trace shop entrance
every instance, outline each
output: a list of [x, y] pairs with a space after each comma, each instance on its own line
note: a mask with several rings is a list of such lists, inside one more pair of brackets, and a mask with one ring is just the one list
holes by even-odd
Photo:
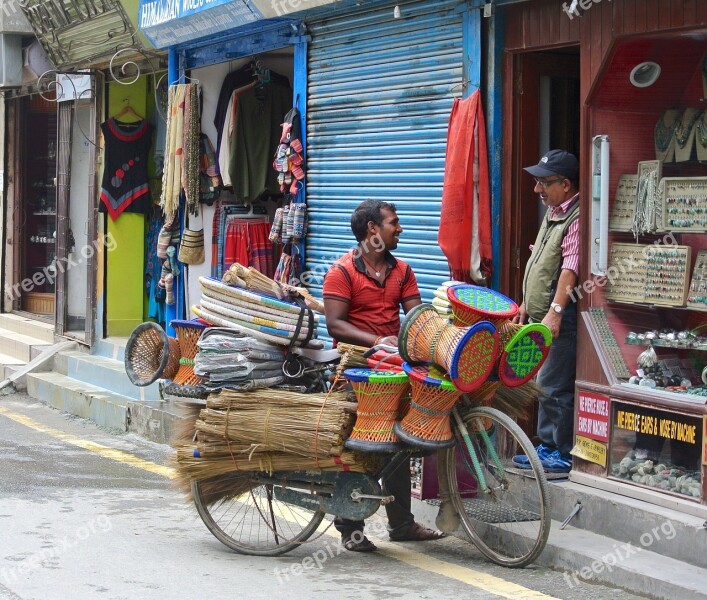
[[513, 65], [515, 88], [512, 101], [513, 105], [513, 157], [510, 199], [510, 227], [505, 228], [504, 246], [511, 249], [510, 278], [508, 290], [512, 298], [520, 299], [522, 295], [522, 280], [525, 266], [530, 255], [529, 247], [534, 241], [545, 210], [540, 201], [534, 198], [532, 178], [521, 169], [526, 166], [535, 164], [546, 151], [555, 148], [565, 149], [580, 158], [580, 87], [579, 48], [575, 46], [559, 50], [527, 53], [516, 55]]
[[55, 304], [55, 285], [52, 266], [56, 256], [56, 211], [57, 203], [56, 180], [57, 150], [57, 112], [55, 103], [36, 95], [31, 98], [23, 98], [19, 107], [19, 118], [15, 122], [21, 127], [16, 132], [15, 138], [20, 144], [16, 157], [17, 186], [16, 216], [19, 236], [19, 251], [15, 256], [15, 273], [12, 289], [12, 309], [30, 313], [31, 317], [49, 321], [53, 319]]

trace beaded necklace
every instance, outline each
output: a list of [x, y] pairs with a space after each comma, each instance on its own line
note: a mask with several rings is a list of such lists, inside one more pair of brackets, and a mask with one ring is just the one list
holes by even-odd
[[696, 137], [698, 142], [703, 148], [707, 148], [707, 123], [705, 123], [705, 117], [707, 117], [707, 111], [703, 111], [700, 118], [697, 123], [696, 133]]
[[655, 126], [654, 133], [655, 145], [659, 152], [666, 152], [669, 146], [678, 124], [682, 116], [682, 111], [675, 118], [670, 125], [666, 125], [665, 120], [665, 114], [659, 118]]
[[680, 148], [684, 148], [689, 138], [694, 125], [700, 115], [700, 111], [695, 111], [687, 125], [684, 121], [688, 111], [686, 110], [681, 116], [681, 117], [675, 130], [675, 138], [677, 143]]

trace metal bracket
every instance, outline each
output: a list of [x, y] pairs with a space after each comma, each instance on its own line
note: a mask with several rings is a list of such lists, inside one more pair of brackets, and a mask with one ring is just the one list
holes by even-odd
[[582, 503], [578, 500], [575, 505], [572, 511], [562, 523], [559, 529], [563, 531], [570, 522], [582, 509]]

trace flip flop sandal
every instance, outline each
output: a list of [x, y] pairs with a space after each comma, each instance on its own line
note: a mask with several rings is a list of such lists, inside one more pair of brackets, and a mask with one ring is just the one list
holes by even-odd
[[423, 526], [418, 523], [414, 523], [403, 533], [398, 535], [390, 534], [389, 537], [391, 541], [401, 542], [410, 541], [426, 541], [439, 539], [446, 536], [443, 532], [434, 530]]
[[[377, 550], [377, 547], [366, 537], [360, 532], [354, 532], [349, 535], [343, 534], [341, 540], [342, 540], [342, 544], [346, 550], [354, 552], [373, 552]], [[351, 538], [354, 533], [358, 533], [361, 535], [361, 539], [356, 540]]]
[[303, 150], [303, 147], [300, 140], [296, 138], [290, 141], [290, 145], [294, 151], [298, 153], [299, 154], [301, 154]]

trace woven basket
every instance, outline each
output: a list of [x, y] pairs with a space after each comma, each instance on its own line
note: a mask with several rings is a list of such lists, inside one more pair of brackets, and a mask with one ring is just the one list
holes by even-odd
[[181, 354], [179, 361], [179, 368], [172, 381], [173, 385], [184, 386], [195, 386], [203, 382], [203, 379], [194, 374], [194, 359], [198, 351], [197, 343], [200, 336], [206, 325], [194, 321], [172, 320], [170, 324], [175, 329], [179, 343]]
[[453, 310], [454, 324], [461, 327], [468, 326], [482, 320], [490, 321], [498, 327], [504, 322], [514, 317], [519, 309], [515, 302], [504, 295], [488, 288], [468, 284], [452, 285], [447, 288], [447, 297]]
[[401, 328], [399, 339], [400, 356], [409, 364], [434, 363], [446, 371], [457, 389], [464, 392], [471, 392], [485, 382], [493, 370], [499, 350], [497, 333], [494, 325], [486, 321], [481, 321], [469, 327], [463, 328], [448, 324], [431, 304], [421, 304], [410, 311], [406, 316]]
[[393, 429], [400, 439], [410, 445], [427, 450], [436, 450], [453, 446], [455, 442], [451, 428], [450, 414], [461, 393], [457, 390], [448, 377], [431, 365], [425, 366], [414, 366], [404, 363], [403, 368], [410, 378], [411, 394], [410, 406], [407, 414], [399, 423], [395, 423]]
[[356, 422], [352, 433], [344, 445], [350, 450], [370, 452], [394, 452], [403, 448], [393, 430], [394, 423], [400, 419], [404, 408], [402, 404], [409, 387], [408, 377], [404, 372], [364, 369], [347, 369], [344, 373], [344, 377], [351, 385], [358, 401]]
[[535, 376], [548, 356], [552, 342], [552, 335], [548, 327], [540, 323], [521, 325], [507, 323], [501, 327], [499, 333], [502, 345], [502, 351], [499, 358], [497, 372], [500, 380], [506, 387], [516, 387], [526, 383]]
[[165, 331], [158, 325], [152, 322], [145, 322], [138, 326], [131, 334], [126, 345], [124, 362], [127, 375], [133, 384], [140, 387], [150, 385], [160, 377], [169, 378], [173, 377], [177, 370], [180, 351], [178, 340], [168, 337]]

